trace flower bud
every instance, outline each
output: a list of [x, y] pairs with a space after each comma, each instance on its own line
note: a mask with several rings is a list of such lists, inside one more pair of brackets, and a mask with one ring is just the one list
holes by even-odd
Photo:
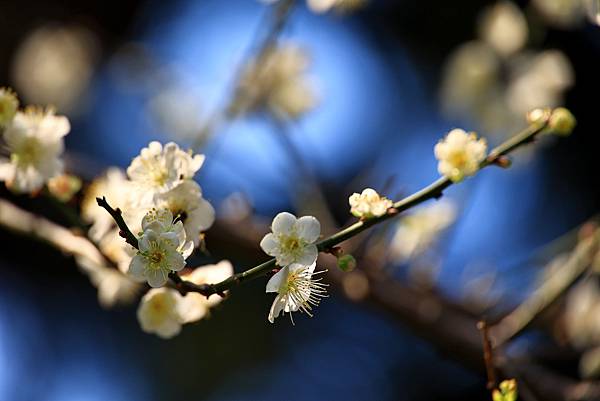
[[340, 269], [341, 270], [345, 272], [349, 272], [355, 269], [357, 264], [355, 258], [350, 254], [344, 254], [346, 255], [339, 256], [337, 259], [337, 264]]
[[576, 125], [576, 120], [572, 113], [568, 109], [561, 107], [554, 109], [548, 123], [549, 128], [550, 132], [562, 136], [566, 136], [570, 135]]
[[19, 102], [14, 92], [7, 88], [0, 88], [0, 128], [7, 125], [11, 122], [15, 115], [19, 106]]
[[499, 384], [499, 389], [495, 389], [492, 394], [493, 401], [516, 401], [517, 397], [517, 383], [515, 379], [511, 379], [509, 380], [505, 380]]

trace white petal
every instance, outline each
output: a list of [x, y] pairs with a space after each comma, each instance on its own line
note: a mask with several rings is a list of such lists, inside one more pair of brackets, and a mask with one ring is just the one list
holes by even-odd
[[185, 260], [183, 256], [177, 251], [172, 251], [174, 252], [169, 252], [166, 256], [166, 263], [170, 270], [175, 271], [180, 271], [185, 265]]
[[271, 256], [277, 256], [279, 253], [279, 243], [276, 238], [276, 237], [273, 233], [269, 233], [261, 240], [260, 245], [261, 249], [267, 254]]
[[286, 281], [290, 271], [288, 267], [281, 268], [281, 270], [271, 277], [266, 286], [266, 292], [278, 292], [281, 287]]
[[167, 282], [168, 276], [166, 271], [162, 270], [148, 270], [146, 273], [146, 277], [149, 285], [154, 288], [162, 287]]
[[186, 259], [193, 253], [195, 246], [193, 241], [187, 241], [180, 247], [179, 251], [182, 255], [184, 259]]
[[135, 255], [132, 259], [129, 265], [128, 274], [133, 278], [138, 281], [142, 282], [146, 280], [145, 273], [145, 262], [144, 258], [140, 255]]
[[306, 265], [298, 263], [294, 263], [289, 266], [290, 273], [291, 272], [296, 272], [305, 269], [312, 275], [316, 267], [316, 262], [310, 265]]
[[316, 245], [307, 245], [303, 250], [303, 252], [299, 259], [296, 262], [303, 265], [308, 266], [313, 264], [317, 260], [318, 254], [318, 250]]
[[279, 316], [280, 312], [284, 309], [285, 305], [285, 301], [283, 297], [281, 295], [277, 295], [271, 307], [268, 317], [269, 322], [274, 323], [274, 319]]
[[160, 338], [167, 339], [172, 338], [181, 332], [181, 324], [177, 320], [173, 319], [166, 319], [162, 325], [157, 328], [156, 333]]
[[299, 218], [296, 225], [297, 235], [308, 243], [313, 243], [319, 238], [321, 230], [320, 222], [316, 218], [312, 216], [304, 216]]
[[292, 214], [287, 212], [282, 212], [275, 216], [272, 223], [272, 232], [276, 234], [281, 234], [288, 235], [292, 232], [295, 227], [296, 221], [297, 221], [296, 217]]
[[183, 323], [189, 323], [197, 321], [202, 319], [208, 312], [208, 305], [207, 301], [205, 297], [199, 294], [195, 293], [189, 293], [184, 296], [178, 304], [179, 313], [181, 317]]

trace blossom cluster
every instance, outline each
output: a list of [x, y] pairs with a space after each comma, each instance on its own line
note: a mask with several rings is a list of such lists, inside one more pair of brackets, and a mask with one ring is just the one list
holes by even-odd
[[10, 89], [0, 88], [0, 126], [3, 130], [3, 139], [10, 154], [10, 159], [0, 159], [0, 180], [5, 182], [6, 186], [16, 193], [34, 193], [40, 191], [49, 180], [60, 175], [63, 171], [64, 164], [61, 158], [64, 148], [64, 137], [70, 132], [70, 124], [67, 117], [56, 115], [52, 108], [43, 109], [36, 107], [28, 107], [24, 110], [18, 110], [19, 103], [15, 94]]
[[[128, 291], [121, 291], [134, 283], [146, 282], [154, 289], [144, 296], [140, 309], [147, 310], [149, 304], [158, 305], [173, 313], [167, 306], [179, 309], [183, 299], [194, 298], [171, 294], [171, 289], [162, 288], [167, 282], [171, 273], [180, 272], [186, 265], [186, 260], [197, 246], [201, 245], [202, 233], [214, 223], [215, 211], [211, 204], [203, 197], [201, 188], [194, 180], [194, 176], [204, 163], [204, 155], [184, 151], [173, 141], [164, 145], [155, 141], [149, 143], [131, 163], [125, 172], [117, 168], [111, 168], [104, 175], [93, 181], [86, 191], [82, 204], [82, 217], [92, 224], [88, 233], [106, 256], [116, 265], [127, 280], [112, 280], [114, 297], [109, 304], [119, 302], [118, 295], [122, 294], [127, 301]], [[105, 197], [112, 206], [119, 209], [127, 225], [138, 237], [138, 250], [133, 248], [120, 238], [118, 228], [110, 215], [96, 204], [96, 197]], [[150, 322], [139, 318], [143, 329], [168, 338], [173, 333], [173, 323], [169, 326], [163, 316]], [[199, 319], [207, 313], [188, 311], [194, 303], [185, 302], [187, 314], [196, 313]], [[157, 319], [171, 328], [156, 329]], [[189, 321], [178, 319], [179, 325]], [[197, 309], [205, 304], [195, 303]], [[148, 315], [140, 312], [137, 317]]]

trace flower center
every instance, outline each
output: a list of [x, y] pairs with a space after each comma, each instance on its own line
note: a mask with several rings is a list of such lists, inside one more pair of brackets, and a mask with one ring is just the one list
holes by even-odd
[[461, 151], [459, 151], [451, 154], [448, 160], [451, 164], [457, 168], [460, 168], [465, 166], [467, 162], [467, 158], [465, 152]]
[[290, 253], [295, 254], [299, 253], [299, 252], [303, 247], [304, 246], [303, 241], [301, 241], [298, 237], [294, 236], [287, 236], [281, 238], [281, 243], [283, 248]]
[[12, 160], [18, 164], [18, 165], [25, 166], [35, 163], [38, 159], [41, 153], [41, 147], [39, 141], [35, 137], [30, 137], [25, 139], [21, 145], [15, 151], [11, 156]]

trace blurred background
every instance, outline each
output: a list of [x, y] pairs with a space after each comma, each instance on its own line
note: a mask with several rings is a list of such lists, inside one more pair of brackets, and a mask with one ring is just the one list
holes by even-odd
[[[524, 114], [533, 107], [566, 105], [579, 120], [575, 134], [565, 139], [544, 138], [535, 148], [517, 151], [511, 169], [489, 169], [447, 192], [446, 205], [434, 219], [443, 233], [425, 250], [396, 244], [383, 269], [405, 283], [424, 275], [442, 296], [460, 305], [483, 304], [474, 314], [490, 313], [487, 307], [506, 310], [529, 295], [546, 263], [557, 254], [545, 246], [594, 217], [600, 206], [597, 172], [600, 36], [598, 2], [545, 0], [519, 2], [376, 0], [351, 13], [314, 13], [300, 0], [278, 35], [279, 46], [295, 49], [291, 70], [301, 78], [301, 87], [292, 86], [292, 105], [269, 100], [264, 108], [230, 103], [236, 77], [271, 30], [273, 7], [251, 0], [156, 1], [124, 0], [119, 2], [33, 1], [0, 1], [0, 86], [12, 86], [24, 103], [51, 104], [72, 120], [72, 130], [67, 139], [67, 169], [89, 181], [112, 165], [124, 168], [150, 140], [171, 141], [205, 152], [207, 160], [197, 177], [205, 197], [217, 208], [217, 218], [231, 219], [252, 209], [257, 220], [268, 223], [275, 214], [285, 210], [311, 212], [311, 202], [297, 193], [307, 175], [318, 183], [338, 225], [348, 222], [348, 196], [369, 186], [396, 199], [428, 184], [438, 176], [432, 147], [452, 127], [478, 131], [492, 146], [526, 125]], [[178, 337], [167, 341], [142, 333], [135, 318], [135, 304], [103, 310], [93, 287], [71, 259], [44, 244], [19, 237], [1, 228], [0, 289], [0, 399], [5, 400], [436, 400], [489, 400], [484, 376], [439, 353], [393, 317], [369, 305], [353, 303], [336, 291], [320, 306], [315, 317], [298, 316], [294, 327], [284, 318], [272, 325], [266, 319], [272, 298], [265, 295], [263, 280], [242, 286], [207, 319], [186, 327]], [[260, 261], [258, 241], [252, 256], [207, 231], [208, 261], [232, 259], [238, 271]], [[61, 223], [37, 198], [20, 197], [14, 201]], [[395, 225], [378, 233], [394, 242]], [[577, 366], [564, 365], [569, 375], [577, 376]], [[3, 187], [1, 196], [12, 197]]]

